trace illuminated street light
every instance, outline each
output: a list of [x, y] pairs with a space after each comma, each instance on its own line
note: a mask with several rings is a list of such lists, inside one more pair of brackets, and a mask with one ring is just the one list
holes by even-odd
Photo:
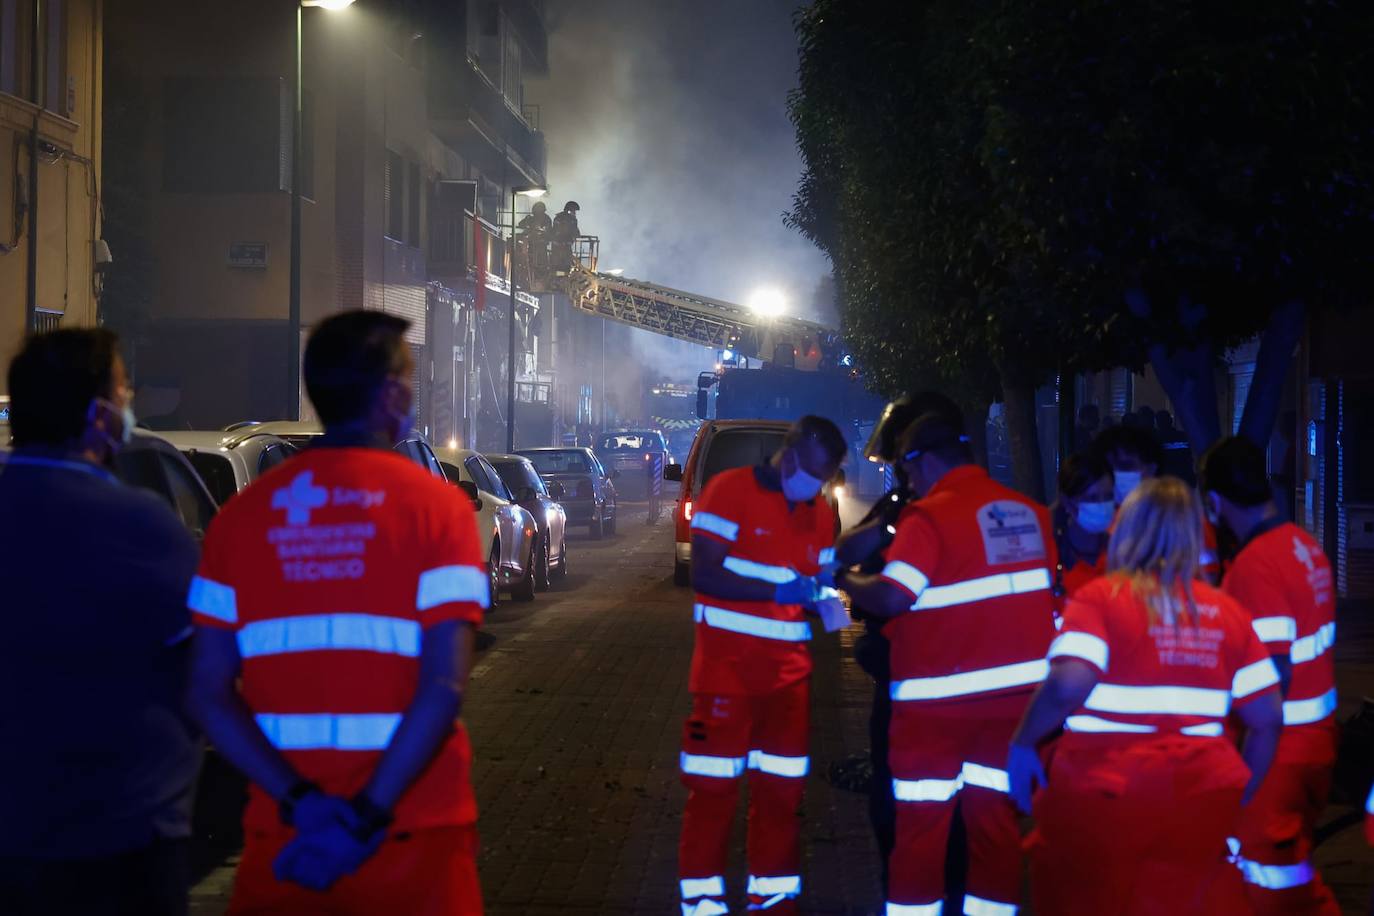
[[775, 288], [766, 288], [755, 291], [748, 301], [748, 308], [757, 315], [766, 318], [774, 318], [782, 316], [787, 310], [786, 298], [781, 291]]
[[622, 276], [626, 270], [623, 268], [616, 268], [603, 271], [608, 275], [618, 277]]
[[302, 0], [302, 6], [309, 8], [320, 8], [328, 10], [336, 11], [344, 9], [352, 5], [355, 0]]
[[531, 199], [538, 199], [543, 197], [548, 193], [547, 188], [541, 187], [527, 187], [529, 188], [518, 189], [515, 193], [521, 196]]

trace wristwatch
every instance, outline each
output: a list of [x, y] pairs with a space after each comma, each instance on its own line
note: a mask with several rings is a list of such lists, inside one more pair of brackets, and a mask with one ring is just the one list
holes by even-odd
[[298, 803], [307, 796], [321, 791], [318, 785], [311, 781], [302, 779], [291, 786], [279, 801], [279, 818], [286, 826], [294, 826], [294, 819], [295, 809]]

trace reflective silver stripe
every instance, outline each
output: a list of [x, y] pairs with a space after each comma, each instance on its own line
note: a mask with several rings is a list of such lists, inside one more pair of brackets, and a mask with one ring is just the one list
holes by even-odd
[[689, 754], [684, 752], [680, 756], [681, 771], [686, 774], [720, 778], [736, 778], [744, 772], [746, 761], [744, 757], [727, 757]]
[[1004, 793], [1010, 792], [1009, 775], [1006, 771], [970, 762], [964, 762], [959, 775], [953, 779], [923, 779], [915, 780], [893, 779], [893, 795], [898, 801], [913, 802], [942, 802], [950, 800], [966, 786], [974, 786]]
[[425, 611], [444, 604], [458, 602], [475, 603], [486, 609], [490, 604], [490, 583], [488, 571], [480, 567], [452, 565], [428, 570], [420, 574], [416, 603], [418, 611]]
[[1231, 696], [1229, 691], [1224, 690], [1178, 686], [1131, 686], [1100, 683], [1093, 689], [1083, 708], [1101, 712], [1141, 714], [1163, 714], [1223, 717], [1229, 712]]
[[1153, 733], [1157, 731], [1156, 727], [1150, 725], [1131, 723], [1122, 723], [1087, 715], [1072, 715], [1065, 720], [1065, 726], [1068, 731], [1080, 733]]
[[797, 573], [787, 567], [768, 565], [728, 555], [723, 564], [725, 569], [743, 577], [761, 580], [775, 584], [779, 584], [789, 582], [797, 578]]
[[1053, 642], [1048, 653], [1049, 660], [1059, 657], [1075, 657], [1089, 662], [1104, 672], [1108, 669], [1109, 651], [1107, 643], [1101, 638], [1091, 634], [1077, 631], [1068, 631], [1060, 634]]
[[725, 893], [725, 885], [724, 876], [718, 875], [705, 878], [689, 879], [680, 879], [681, 896], [683, 900], [689, 900], [701, 897], [723, 897]]
[[1018, 909], [1016, 905], [988, 900], [971, 895], [965, 893], [964, 902], [964, 916], [1015, 916]]
[[906, 701], [940, 699], [986, 692], [1042, 682], [1048, 672], [1048, 662], [1042, 658], [1030, 661], [951, 675], [909, 679], [893, 682], [890, 687], [892, 700], [897, 701]]
[[823, 565], [836, 561], [836, 551], [834, 547], [828, 547], [820, 550], [818, 558], [818, 564]]
[[961, 791], [963, 784], [962, 775], [953, 779], [927, 779], [913, 780], [893, 779], [893, 789], [895, 800], [903, 802], [944, 802], [950, 800]]
[[[1111, 733], [1152, 734], [1160, 731], [1156, 726], [1137, 723], [1124, 723], [1087, 715], [1073, 715], [1066, 719], [1065, 726], [1068, 731], [1078, 733]], [[1213, 737], [1223, 735], [1223, 727], [1220, 722], [1210, 722], [1185, 727], [1179, 730], [1179, 734], [1191, 736]]]
[[809, 769], [809, 757], [805, 756], [795, 757], [789, 757], [770, 754], [759, 750], [751, 750], [748, 756], [747, 764], [748, 768], [772, 775], [793, 778], [805, 777]]
[[1374, 816], [1374, 787], [1372, 787], [1366, 802], [1366, 812]]
[[1279, 616], [1271, 616], [1252, 620], [1252, 627], [1261, 642], [1292, 642], [1296, 637], [1296, 621], [1293, 617]]
[[382, 714], [272, 714], [262, 713], [255, 716], [259, 726], [272, 744], [280, 750], [319, 750], [370, 751], [385, 750], [402, 718], [400, 713]]
[[881, 575], [903, 586], [914, 595], [919, 596], [927, 587], [929, 583], [928, 577], [913, 566], [901, 561], [894, 560], [887, 563]]
[[1323, 720], [1335, 712], [1337, 705], [1337, 692], [1334, 688], [1319, 697], [1303, 700], [1289, 701], [1283, 702], [1284, 725], [1302, 725], [1315, 723]]
[[1238, 670], [1234, 677], [1231, 691], [1234, 698], [1240, 699], [1272, 686], [1279, 684], [1279, 676], [1276, 668], [1271, 659], [1265, 658]]
[[942, 916], [943, 910], [943, 901], [937, 901], [932, 903], [911, 905], [887, 902], [884, 916]]
[[810, 625], [803, 621], [783, 621], [705, 605], [698, 604], [693, 608], [696, 621], [718, 629], [757, 637], [782, 641], [801, 642], [811, 639]]
[[737, 540], [740, 524], [711, 513], [698, 512], [692, 517], [691, 528], [713, 534], [733, 543]]
[[1331, 649], [1334, 644], [1336, 625], [1333, 621], [1323, 625], [1313, 634], [1294, 640], [1290, 648], [1290, 660], [1295, 665], [1313, 661]]
[[713, 899], [708, 898], [700, 900], [696, 905], [681, 903], [682, 916], [728, 916], [728, 909], [723, 902]]
[[245, 625], [237, 634], [240, 655], [244, 658], [323, 650], [356, 650], [411, 657], [418, 657], [422, 630], [416, 621], [368, 614], [326, 614], [255, 621]]
[[761, 877], [750, 875], [748, 879], [747, 893], [751, 895], [767, 896], [795, 897], [801, 893], [801, 875], [794, 875], [770, 877]]
[[1266, 865], [1238, 856], [1235, 861], [1242, 873], [1246, 883], [1269, 890], [1283, 890], [1301, 886], [1313, 881], [1314, 871], [1309, 861], [1290, 865]]
[[236, 623], [238, 619], [236, 592], [233, 587], [196, 575], [191, 583], [187, 600], [187, 606], [191, 611], [229, 623]]
[[913, 606], [913, 610], [935, 609], [976, 602], [1012, 595], [1048, 590], [1052, 587], [1049, 569], [1039, 568], [1007, 574], [997, 574], [945, 585], [927, 587]]

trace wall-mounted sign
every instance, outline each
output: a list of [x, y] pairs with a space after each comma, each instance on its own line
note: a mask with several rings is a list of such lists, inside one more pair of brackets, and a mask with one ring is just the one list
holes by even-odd
[[231, 268], [264, 269], [268, 266], [268, 244], [259, 242], [236, 242], [229, 245], [228, 264]]

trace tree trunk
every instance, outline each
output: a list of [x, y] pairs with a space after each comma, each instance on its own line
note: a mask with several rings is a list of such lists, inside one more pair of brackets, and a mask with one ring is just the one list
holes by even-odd
[[976, 462], [983, 468], [987, 468], [989, 463], [988, 454], [987, 423], [988, 404], [981, 404], [969, 410], [967, 405], [960, 405], [965, 407], [965, 427]]
[[1302, 335], [1305, 323], [1305, 305], [1301, 302], [1290, 302], [1275, 310], [1261, 336], [1254, 374], [1247, 396], [1238, 433], [1262, 448], [1267, 448], [1278, 416], [1294, 352]]
[[1190, 349], [1171, 352], [1161, 344], [1151, 344], [1147, 350], [1150, 362], [1179, 416], [1180, 424], [1186, 434], [1195, 457], [1199, 458], [1220, 436], [1220, 424], [1216, 397], [1214, 348], [1208, 343]]
[[1014, 486], [1023, 493], [1040, 502], [1045, 502], [1044, 467], [1039, 439], [1034, 385], [1016, 383], [1003, 377], [1003, 403], [1006, 414], [1007, 428]]

